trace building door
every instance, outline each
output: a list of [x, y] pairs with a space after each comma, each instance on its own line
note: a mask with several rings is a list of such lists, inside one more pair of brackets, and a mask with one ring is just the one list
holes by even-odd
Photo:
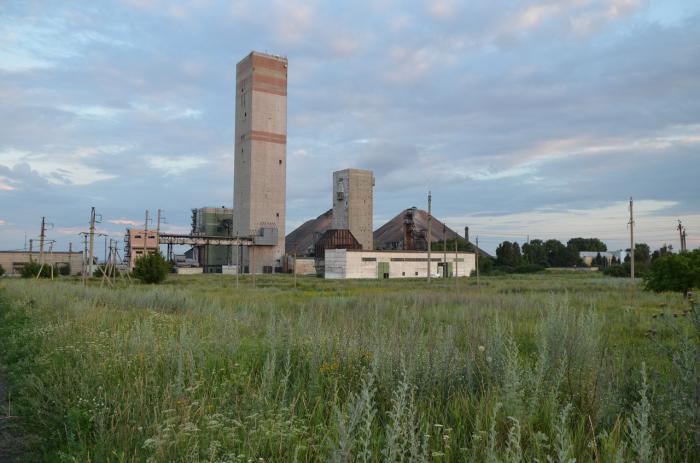
[[377, 278], [380, 279], [388, 279], [390, 270], [389, 269], [389, 262], [378, 262], [377, 265]]

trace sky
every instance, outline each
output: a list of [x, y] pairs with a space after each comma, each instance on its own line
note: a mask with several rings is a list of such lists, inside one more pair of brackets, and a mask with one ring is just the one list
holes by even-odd
[[191, 208], [232, 205], [235, 80], [235, 64], [252, 50], [288, 56], [287, 232], [331, 208], [332, 171], [352, 167], [375, 171], [374, 216], [375, 229], [407, 207], [427, 208], [427, 192], [432, 190], [434, 215], [458, 231], [469, 225], [472, 242], [478, 234], [484, 249], [493, 251], [499, 241], [599, 236], [612, 250], [628, 246], [628, 198], [635, 200], [635, 237], [655, 248], [669, 242], [678, 248], [678, 218], [686, 225], [689, 248], [700, 247], [700, 2], [692, 0], [408, 1], [383, 0], [335, 2], [285, 0], [261, 2], [201, 0], [180, 1], [143, 0], [89, 1], [3, 1], [0, 9], [0, 249], [24, 249], [27, 239], [37, 239], [42, 215], [50, 225], [47, 234], [58, 251], [79, 244], [93, 205], [102, 219], [97, 231], [121, 240], [126, 226], [143, 227], [145, 210], [163, 209], [165, 231], [189, 232]]

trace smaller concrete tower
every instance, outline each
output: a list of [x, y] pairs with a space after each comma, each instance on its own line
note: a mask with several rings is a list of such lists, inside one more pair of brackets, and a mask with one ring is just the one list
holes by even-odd
[[373, 188], [375, 184], [372, 171], [359, 169], [347, 169], [333, 172], [333, 214], [332, 229], [348, 229], [365, 250], [373, 250]]

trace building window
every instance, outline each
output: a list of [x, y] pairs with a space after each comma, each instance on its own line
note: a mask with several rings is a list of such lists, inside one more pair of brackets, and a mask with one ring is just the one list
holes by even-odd
[[375, 262], [378, 260], [374, 257], [363, 257], [362, 260], [364, 262]]
[[402, 272], [402, 276], [405, 276], [405, 272]]
[[418, 276], [418, 272], [416, 270], [415, 275], [416, 276]]

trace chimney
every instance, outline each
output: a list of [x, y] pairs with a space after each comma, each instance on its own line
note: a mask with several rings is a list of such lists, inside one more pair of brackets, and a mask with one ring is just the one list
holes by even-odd
[[469, 242], [469, 227], [467, 226], [465, 226], [464, 231], [464, 235], [466, 242]]

